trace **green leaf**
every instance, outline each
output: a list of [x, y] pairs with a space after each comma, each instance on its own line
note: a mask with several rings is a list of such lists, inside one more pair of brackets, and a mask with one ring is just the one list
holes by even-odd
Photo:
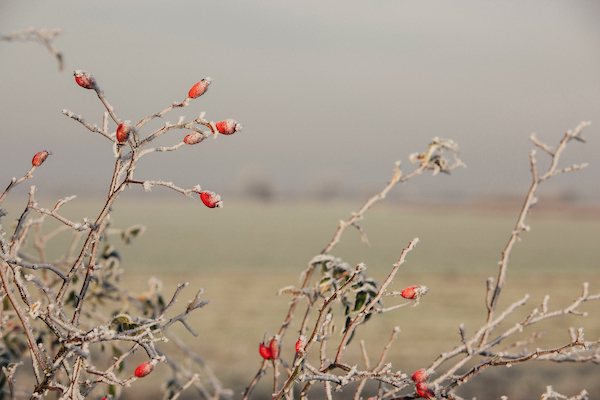
[[134, 225], [123, 231], [121, 235], [121, 240], [126, 244], [130, 244], [132, 239], [133, 239], [140, 236], [144, 233], [146, 229], [145, 226], [141, 225], [137, 224], [139, 225]]
[[110, 322], [113, 323], [114, 323], [125, 324], [123, 323], [131, 324], [134, 322], [133, 321], [129, 315], [125, 314], [120, 314], [113, 318], [114, 319]]
[[354, 308], [353, 312], [354, 311], [359, 311], [365, 304], [368, 298], [369, 298], [368, 293], [363, 291], [364, 292], [359, 292], [356, 296]]

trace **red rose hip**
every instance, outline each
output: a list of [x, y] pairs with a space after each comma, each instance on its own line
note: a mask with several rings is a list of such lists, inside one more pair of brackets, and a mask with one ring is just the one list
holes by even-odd
[[124, 122], [119, 125], [116, 131], [116, 136], [117, 140], [119, 143], [123, 143], [127, 142], [130, 133], [131, 127], [130, 129], [130, 125], [128, 122]]
[[295, 345], [295, 347], [296, 353], [300, 355], [300, 354], [304, 353], [307, 340], [306, 336], [302, 335], [298, 338], [298, 339]]
[[193, 99], [197, 98], [204, 94], [207, 90], [211, 82], [211, 78], [205, 78], [195, 84], [189, 91], [188, 96]]
[[201, 201], [208, 207], [211, 208], [219, 208], [223, 207], [223, 204], [221, 200], [219, 195], [211, 191], [201, 191], [200, 194]]
[[428, 380], [430, 376], [430, 372], [428, 370], [424, 369], [419, 369], [412, 375], [411, 379], [416, 383], [420, 383]]
[[231, 119], [227, 119], [216, 123], [215, 126], [218, 131], [222, 134], [226, 135], [230, 135], [234, 133], [242, 130], [242, 125], [238, 124], [235, 120]]
[[136, 368], [134, 373], [136, 377], [140, 378], [144, 377], [148, 375], [153, 371], [154, 367], [154, 365], [150, 362], [146, 362], [141, 364]]
[[51, 153], [49, 151], [45, 150], [39, 152], [35, 154], [32, 160], [32, 165], [35, 167], [39, 167]]
[[435, 393], [427, 383], [421, 382], [416, 385], [416, 389], [418, 394], [422, 397], [426, 399], [434, 399], [435, 397]]
[[92, 75], [84, 71], [80, 70], [75, 70], [74, 73], [75, 79], [77, 84], [82, 87], [88, 89], [94, 89], [96, 85], [95, 80]]
[[277, 342], [275, 338], [274, 338], [270, 341], [269, 348], [271, 352], [271, 358], [274, 359], [278, 359], [279, 357], [280, 348], [279, 347]]
[[423, 286], [411, 286], [406, 288], [401, 291], [401, 296], [406, 299], [419, 299], [419, 298], [427, 293], [429, 289], [427, 287]]
[[186, 137], [182, 140], [185, 144], [192, 145], [196, 144], [200, 142], [205, 138], [203, 134], [199, 132], [194, 132], [184, 136]]
[[273, 357], [270, 347], [268, 347], [262, 343], [260, 344], [259, 345], [259, 353], [261, 356], [262, 357], [267, 360], [272, 359]]

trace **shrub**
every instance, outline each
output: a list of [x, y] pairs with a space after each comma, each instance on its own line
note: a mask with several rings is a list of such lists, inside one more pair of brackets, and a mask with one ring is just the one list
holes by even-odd
[[[463, 165], [457, 157], [458, 147], [453, 141], [434, 138], [426, 152], [411, 154], [410, 160], [419, 164], [418, 168], [403, 176], [398, 162], [392, 179], [382, 191], [371, 198], [346, 221], [340, 221], [337, 231], [321, 253], [311, 260], [308, 268], [301, 274], [301, 287], [284, 287], [280, 292], [292, 295], [289, 311], [273, 339], [279, 341], [287, 334], [292, 320], [300, 318], [299, 338], [290, 360], [266, 358], [244, 394], [244, 399], [250, 398], [251, 393], [271, 365], [273, 369], [273, 399], [296, 398], [292, 393], [295, 386], [300, 386], [298, 398], [305, 399], [316, 384], [324, 384], [325, 398], [332, 399], [334, 391], [352, 387], [353, 399], [359, 399], [367, 381], [375, 381], [378, 385], [377, 394], [369, 399], [410, 399], [418, 397], [433, 398], [462, 399], [455, 391], [491, 367], [507, 366], [534, 361], [585, 363], [597, 362], [600, 352], [600, 341], [585, 341], [583, 329], [569, 328], [570, 340], [559, 347], [532, 351], [525, 349], [541, 336], [535, 332], [525, 340], [514, 338], [517, 334], [542, 321], [570, 314], [586, 316], [579, 308], [582, 303], [600, 299], [600, 294], [590, 295], [588, 283], [584, 283], [582, 292], [571, 305], [563, 309], [550, 310], [548, 294], [541, 302], [541, 308], [533, 308], [526, 318], [506, 327], [502, 325], [520, 307], [526, 306], [529, 294], [502, 309], [497, 305], [506, 282], [511, 252], [523, 233], [530, 229], [526, 222], [529, 211], [537, 203], [536, 192], [540, 184], [553, 176], [585, 168], [586, 164], [558, 168], [559, 160], [568, 143], [572, 141], [584, 142], [581, 132], [590, 123], [581, 123], [573, 130], [567, 132], [554, 150], [532, 135], [530, 139], [536, 147], [549, 155], [552, 159], [546, 172], [538, 172], [536, 150], [530, 153], [532, 182], [501, 258], [497, 279], [488, 278], [485, 300], [487, 315], [485, 323], [470, 334], [462, 323], [459, 328], [461, 343], [452, 349], [442, 353], [433, 361], [420, 360], [424, 367], [413, 374], [393, 369], [386, 357], [399, 332], [399, 327], [394, 329], [385, 345], [376, 365], [372, 366], [363, 341], [360, 345], [364, 360], [363, 368], [344, 362], [344, 354], [358, 326], [367, 322], [373, 314], [385, 313], [407, 305], [417, 306], [428, 290], [425, 286], [411, 286], [399, 291], [390, 291], [389, 286], [410, 252], [414, 250], [419, 240], [415, 238], [409, 242], [381, 285], [366, 273], [366, 267], [363, 263], [355, 267], [330, 254], [348, 227], [356, 227], [367, 244], [367, 235], [358, 223], [373, 204], [384, 198], [392, 187], [431, 170], [434, 175]], [[344, 323], [342, 338], [337, 340], [333, 334], [335, 327], [335, 304], [341, 304]], [[567, 398], [548, 387], [541, 399]], [[401, 297], [408, 300], [387, 305], [388, 298]], [[586, 399], [588, 393], [584, 390], [570, 399]], [[444, 156], [447, 151], [454, 152], [454, 161], [450, 161]], [[296, 318], [297, 309], [304, 302], [306, 309]], [[331, 346], [335, 349], [331, 356], [328, 351]], [[317, 353], [309, 360], [310, 352]], [[420, 319], [436, 317], [424, 315]], [[359, 382], [355, 388], [348, 385]]]
[[[119, 280], [121, 273], [119, 254], [110, 243], [110, 235], [118, 234], [125, 244], [144, 232], [144, 227], [138, 225], [122, 230], [110, 228], [111, 208], [121, 193], [133, 185], [140, 185], [148, 192], [155, 186], [163, 186], [187, 196], [198, 196], [208, 208], [222, 207], [220, 196], [197, 185], [189, 189], [180, 188], [171, 182], [134, 180], [137, 162], [148, 154], [165, 152], [200, 143], [206, 138], [232, 134], [242, 129], [241, 125], [230, 119], [216, 123], [207, 121], [202, 113], [195, 119], [186, 122], [182, 116], [175, 124], [168, 123], [144, 136], [144, 127], [149, 121], [163, 116], [174, 109], [189, 106], [192, 99], [191, 95], [134, 124], [123, 120], [109, 103], [93, 76], [85, 71], [75, 71], [75, 82], [82, 87], [95, 92], [105, 109], [102, 126], [90, 125], [81, 116], [64, 109], [63, 114], [105, 139], [106, 149], [114, 152], [115, 162], [106, 200], [94, 220], [71, 221], [61, 215], [62, 208], [76, 197], [72, 196], [60, 200], [51, 208], [40, 207], [35, 198], [35, 186], [31, 186], [28, 201], [9, 236], [0, 224], [0, 249], [3, 308], [2, 313], [2, 327], [4, 331], [0, 348], [4, 378], [2, 392], [37, 397], [58, 391], [60, 398], [85, 398], [100, 384], [108, 385], [107, 393], [116, 397], [120, 388], [151, 373], [157, 363], [166, 361], [175, 371], [177, 376], [168, 383], [167, 393], [174, 396], [194, 383], [205, 397], [228, 395], [200, 358], [188, 353], [188, 358], [209, 379], [200, 383], [200, 374], [171, 360], [156, 348], [155, 343], [166, 340], [165, 332], [172, 324], [181, 323], [195, 336], [194, 330], [185, 322], [189, 314], [208, 303], [201, 299], [204, 290], [199, 290], [179, 315], [171, 315], [171, 309], [188, 283], [179, 285], [168, 302], [159, 291], [160, 283], [156, 281], [149, 293], [139, 296], [129, 292]], [[29, 351], [35, 379], [31, 392], [14, 386], [13, 375]], [[13, 178], [0, 196], [0, 205], [14, 187], [33, 177], [35, 170], [43, 166], [51, 152], [44, 150], [34, 154], [29, 171], [19, 179]], [[49, 260], [46, 253], [47, 241], [54, 236], [69, 232], [73, 235], [71, 246], [57, 259]], [[175, 130], [192, 131], [170, 147], [151, 147], [155, 138]], [[149, 359], [133, 371], [123, 370], [123, 362], [138, 349], [144, 349]], [[44, 235], [41, 228], [48, 217], [56, 219], [63, 226]], [[108, 363], [99, 355], [102, 351], [111, 353], [115, 359]], [[201, 94], [194, 92], [194, 99], [206, 92], [208, 83]], [[169, 335], [177, 343], [181, 343], [170, 331]], [[6, 211], [0, 210], [0, 217], [6, 217]], [[199, 82], [211, 82], [209, 77]], [[109, 128], [114, 122], [116, 130]], [[31, 212], [39, 216], [33, 219]], [[182, 342], [184, 352], [189, 353]]]
[[[203, 112], [190, 122], [183, 118], [146, 133], [147, 123], [185, 106], [206, 93], [212, 80], [206, 77], [191, 87], [186, 98], [135, 123], [123, 119], [112, 107], [92, 75], [84, 71], [75, 71], [76, 84], [95, 93], [105, 109], [101, 127], [87, 123], [81, 116], [64, 109], [63, 114], [91, 132], [102, 136], [114, 155], [115, 163], [106, 200], [93, 219], [71, 221], [60, 212], [75, 196], [60, 199], [51, 209], [38, 206], [33, 185], [21, 215], [8, 231], [0, 224], [1, 329], [0, 362], [4, 373], [0, 382], [1, 396], [41, 398], [53, 394], [62, 399], [80, 399], [100, 393], [107, 398], [120, 398], [120, 388], [151, 375], [158, 363], [166, 363], [175, 373], [166, 383], [164, 398], [176, 399], [192, 385], [203, 398], [232, 398], [232, 392], [225, 389], [200, 357], [194, 354], [169, 328], [179, 322], [193, 335], [197, 335], [186, 320], [190, 313], [206, 305], [200, 288], [179, 314], [173, 315], [172, 307], [188, 284], [179, 284], [168, 300], [162, 295], [160, 282], [154, 280], [147, 294], [133, 295], [120, 280], [120, 258], [110, 239], [116, 234], [127, 245], [145, 230], [140, 224], [123, 230], [111, 227], [111, 207], [125, 190], [136, 184], [148, 191], [158, 185], [187, 196], [197, 196], [208, 209], [223, 207], [221, 196], [198, 186], [186, 189], [166, 181], [134, 179], [138, 161], [148, 154], [175, 151], [182, 147], [198, 144], [207, 138], [234, 134], [243, 128], [233, 118], [210, 123]], [[530, 153], [532, 182], [501, 258], [497, 278], [487, 279], [485, 323], [470, 333], [463, 324], [459, 326], [460, 343], [431, 361], [419, 360], [423, 367], [414, 372], [397, 370], [385, 360], [400, 330], [392, 330], [375, 365], [371, 363], [365, 344], [351, 341], [359, 325], [376, 323], [372, 315], [391, 312], [405, 306], [417, 307], [430, 290], [423, 285], [413, 285], [396, 292], [389, 286], [419, 242], [418, 237], [408, 242], [382, 283], [368, 274], [365, 264], [354, 266], [330, 254], [350, 226], [357, 229], [365, 243], [370, 243], [360, 223], [371, 206], [384, 198], [393, 187], [429, 172], [435, 175], [465, 166], [458, 157], [458, 145], [451, 140], [434, 138], [424, 152], [411, 154], [408, 159], [417, 167], [404, 176], [397, 161], [391, 181], [346, 220], [341, 222], [332, 238], [301, 274], [301, 285], [283, 287], [279, 293], [291, 296], [289, 308], [278, 331], [258, 345], [257, 357], [262, 357], [260, 368], [242, 396], [248, 400], [256, 386], [271, 370], [273, 399], [333, 398], [334, 392], [346, 390], [355, 399], [362, 398], [367, 382], [375, 383], [376, 392], [370, 399], [461, 398], [455, 392], [490, 368], [542, 360], [548, 362], [597, 363], [600, 356], [600, 341], [585, 341], [583, 329], [569, 328], [570, 339], [558, 347], [531, 351], [525, 349], [540, 337], [536, 332], [523, 341], [515, 335], [542, 321], [570, 314], [586, 316], [579, 308], [583, 303], [600, 299], [600, 294], [590, 295], [588, 283], [584, 283], [582, 293], [567, 308], [551, 309], [548, 295], [526, 317], [505, 327], [511, 315], [530, 300], [527, 295], [503, 308], [498, 303], [507, 282], [510, 254], [524, 232], [530, 230], [525, 220], [535, 203], [538, 186], [551, 177], [585, 168], [585, 164], [558, 168], [560, 158], [570, 141], [584, 141], [581, 133], [588, 123], [583, 123], [567, 132], [554, 150], [531, 135], [534, 146], [551, 157], [547, 171], [538, 171], [536, 151]], [[37, 168], [43, 167], [51, 152], [43, 149], [33, 156], [30, 169], [19, 179], [13, 178], [0, 196], [0, 206], [14, 187], [30, 179]], [[70, 233], [73, 240], [60, 257], [49, 259], [47, 251], [49, 238]], [[17, 385], [14, 376], [26, 359], [30, 359], [35, 381]], [[157, 137], [180, 130], [190, 132], [167, 147], [151, 147]], [[349, 345], [359, 345], [365, 362], [361, 367], [347, 363], [344, 356]], [[184, 353], [178, 358], [162, 353], [155, 344], [171, 339]], [[132, 371], [123, 364], [136, 350], [143, 350], [148, 358]], [[50, 43], [57, 31], [38, 37], [62, 63], [62, 57]], [[46, 234], [41, 230], [48, 217], [57, 220], [62, 226]], [[565, 398], [548, 386], [541, 399]], [[569, 399], [588, 399], [585, 389]], [[283, 347], [283, 338], [291, 337], [294, 347]], [[288, 332], [293, 320], [299, 332]], [[26, 31], [24, 38], [35, 37], [35, 31]], [[0, 222], [8, 213], [0, 208]], [[341, 329], [339, 340], [332, 333]]]

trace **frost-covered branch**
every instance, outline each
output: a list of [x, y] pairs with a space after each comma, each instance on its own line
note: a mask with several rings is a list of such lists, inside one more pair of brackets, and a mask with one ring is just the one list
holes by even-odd
[[[84, 399], [98, 385], [129, 386], [136, 380], [149, 374], [158, 363], [167, 361], [156, 346], [165, 341], [170, 326], [179, 322], [195, 336], [194, 328], [186, 321], [190, 314], [209, 303], [201, 299], [204, 290], [199, 290], [179, 314], [171, 312], [186, 283], [178, 286], [169, 302], [165, 303], [160, 292], [161, 283], [151, 283], [149, 291], [142, 296], [126, 291], [119, 282], [121, 271], [119, 254], [107, 241], [116, 232], [126, 244], [144, 232], [144, 226], [137, 225], [125, 230], [109, 227], [112, 208], [119, 196], [133, 184], [141, 184], [148, 192], [152, 186], [164, 186], [188, 196], [196, 192], [208, 208], [222, 207], [222, 202], [215, 192], [201, 191], [199, 184], [191, 189], [182, 189], [168, 182], [154, 180], [138, 181], [134, 177], [139, 159], [145, 154], [179, 150], [184, 145], [195, 145], [212, 134], [198, 129], [197, 124], [207, 125], [214, 136], [218, 133], [228, 136], [242, 129], [233, 119], [210, 124], [204, 118], [204, 113], [194, 120], [186, 123], [182, 116], [175, 125], [168, 124], [140, 140], [141, 130], [146, 121], [163, 115], [178, 106], [185, 106], [206, 91], [204, 80], [194, 86], [183, 103], [176, 104], [133, 125], [128, 121], [122, 121], [93, 76], [83, 71], [75, 71], [75, 81], [81, 87], [95, 92], [105, 110], [102, 114], [102, 127], [87, 123], [82, 116], [64, 109], [63, 114], [76, 121], [90, 132], [97, 133], [110, 140], [110, 146], [96, 149], [113, 151], [115, 162], [111, 179], [107, 182], [108, 196], [94, 219], [73, 222], [58, 212], [76, 197], [72, 196], [58, 200], [53, 207], [41, 207], [35, 200], [35, 186], [31, 187], [25, 208], [18, 218], [11, 235], [5, 235], [4, 227], [0, 224], [0, 277], [2, 281], [1, 295], [7, 297], [12, 311], [0, 314], [0, 323], [19, 325], [30, 352], [36, 380], [31, 398], [40, 398], [57, 391], [62, 398]], [[187, 387], [200, 387], [203, 398], [227, 398], [231, 395], [217, 383], [216, 379], [205, 380], [199, 372], [209, 369], [204, 363], [196, 362], [195, 367], [177, 364], [173, 357], [168, 362], [188, 379], [172, 395], [177, 398]], [[151, 139], [176, 129], [192, 131], [186, 137], [170, 147], [144, 149]], [[95, 349], [102, 349], [107, 342], [116, 350], [125, 343], [129, 347], [106, 369], [98, 368]], [[61, 236], [66, 232], [74, 235], [63, 255], [56, 261], [48, 261], [46, 251], [50, 239]], [[41, 165], [51, 152], [44, 150], [33, 156], [31, 169], [20, 179], [13, 178], [0, 197], [0, 204], [15, 186], [33, 177], [33, 171]], [[141, 347], [150, 359], [123, 378], [117, 370], [125, 359]], [[43, 228], [48, 216], [63, 224], [45, 234]], [[3, 341], [17, 358], [23, 351], [13, 348], [17, 342]], [[10, 385], [14, 384], [13, 369], [5, 369]], [[99, 305], [111, 304], [106, 317]], [[117, 125], [112, 133], [109, 129], [111, 121]], [[9, 214], [1, 209], [0, 219]], [[187, 358], [194, 357], [193, 353], [188, 351]], [[86, 237], [80, 245], [80, 237]]]
[[55, 47], [53, 43], [55, 37], [62, 33], [62, 29], [42, 29], [38, 30], [32, 27], [27, 29], [18, 31], [14, 31], [6, 35], [0, 35], [0, 40], [9, 41], [29, 42], [30, 41], [38, 42], [48, 49], [53, 56], [57, 59], [60, 71], [64, 70], [63, 55]]
[[[552, 152], [548, 146], [541, 143], [532, 134], [531, 139], [534, 144], [548, 153], [551, 157], [551, 163], [546, 173], [540, 175], [537, 170], [537, 164], [534, 150], [530, 154], [530, 159], [532, 175], [532, 182], [517, 220], [515, 227], [512, 232], [508, 242], [502, 253], [497, 281], [492, 293], [486, 305], [488, 309], [488, 322], [494, 318], [494, 312], [507, 276], [509, 258], [513, 248], [519, 239], [521, 233], [529, 230], [529, 226], [525, 225], [525, 221], [530, 209], [537, 203], [537, 199], [535, 195], [539, 184], [550, 177], [561, 173], [584, 168], [585, 164], [561, 170], [557, 170], [557, 166], [563, 151], [570, 140], [576, 139], [583, 141], [581, 133], [584, 128], [591, 124], [588, 122], [581, 122], [574, 131], [568, 131], [560, 142], [555, 152]], [[487, 333], [482, 338], [482, 342], [486, 339]]]

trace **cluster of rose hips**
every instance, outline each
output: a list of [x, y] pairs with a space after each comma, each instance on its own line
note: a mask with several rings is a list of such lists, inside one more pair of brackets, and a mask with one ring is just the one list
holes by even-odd
[[[226, 119], [213, 124], [213, 123], [204, 124], [210, 129], [215, 136], [218, 133], [225, 135], [230, 135], [242, 130], [242, 126], [233, 119]], [[96, 82], [92, 75], [82, 70], [77, 70], [74, 73], [76, 83], [83, 88], [88, 89], [99, 90]], [[201, 200], [208, 208], [221, 208], [223, 204], [219, 195], [211, 191], [198, 192]], [[126, 121], [118, 125], [115, 135], [119, 145], [127, 144], [132, 128], [130, 121]], [[206, 92], [211, 82], [211, 78], [205, 78], [193, 85], [188, 94], [188, 99], [196, 99]], [[193, 145], [201, 142], [205, 137], [201, 132], [192, 132], [184, 137], [183, 142], [188, 145]], [[47, 151], [36, 154], [33, 161], [33, 166], [39, 166], [50, 153]]]
[[[216, 123], [204, 124], [211, 130], [214, 136], [217, 132], [224, 135], [230, 135], [242, 130], [242, 126], [232, 119], [226, 119]], [[97, 84], [93, 76], [85, 71], [77, 70], [74, 73], [76, 83], [83, 88], [99, 91]], [[119, 124], [114, 135], [119, 145], [123, 145], [127, 143], [131, 132], [136, 127], [132, 127], [130, 120]], [[199, 191], [201, 201], [209, 208], [215, 208], [222, 207], [222, 202], [219, 195], [211, 191]], [[268, 347], [264, 344], [260, 344], [259, 351], [262, 357], [266, 359], [277, 359], [279, 356], [279, 347], [275, 338], [273, 338]], [[211, 81], [210, 77], [195, 83], [188, 93], [188, 99], [196, 99], [206, 92]], [[151, 361], [139, 364], [134, 371], [134, 375], [139, 378], [145, 377], [153, 371], [156, 361]], [[183, 143], [189, 145], [193, 145], [201, 142], [205, 137], [201, 132], [192, 132], [183, 138]], [[46, 150], [36, 153], [32, 160], [33, 167], [39, 167], [51, 153]]]
[[428, 380], [431, 375], [432, 371], [425, 369], [419, 369], [413, 374], [411, 378], [416, 384], [416, 389], [418, 394], [422, 397], [426, 399], [431, 399], [435, 398], [435, 394], [433, 389], [431, 387], [426, 381]]
[[[426, 399], [431, 399], [435, 398], [435, 394], [430, 385], [426, 382], [429, 378], [432, 372], [431, 370], [423, 369], [419, 369], [413, 374], [411, 378], [416, 384], [417, 393], [422, 397]], [[413, 300], [417, 300], [422, 296], [427, 293], [429, 289], [425, 286], [411, 286], [401, 290], [401, 296], [406, 299]]]
[[[270, 341], [268, 346], [263, 343], [259, 343], [259, 353], [263, 358], [267, 360], [272, 359], [277, 359], [279, 356], [280, 350], [278, 342], [275, 337]], [[298, 339], [295, 345], [296, 352], [299, 356], [304, 353], [307, 340], [306, 336], [301, 335]]]
[[[208, 126], [214, 134], [215, 129], [220, 133], [224, 135], [230, 135], [242, 130], [242, 126], [232, 119], [228, 119], [214, 123], [214, 127]], [[84, 71], [78, 70], [74, 72], [76, 83], [83, 88], [98, 90], [96, 82], [92, 75]], [[196, 83], [188, 92], [188, 98], [195, 99], [201, 96], [206, 92], [211, 81], [211, 78], [206, 78]], [[117, 141], [122, 144], [127, 142], [131, 128], [130, 123], [127, 121], [118, 126], [116, 133]], [[201, 133], [195, 132], [188, 135], [184, 138], [184, 143], [191, 145], [199, 143], [204, 137]]]
[[[215, 123], [213, 128], [212, 123], [207, 125], [215, 135], [215, 130], [224, 135], [230, 135], [242, 129], [242, 126], [232, 119], [228, 119]], [[259, 347], [259, 352], [264, 359], [278, 359], [280, 350], [276, 339], [274, 337], [267, 346], [261, 343]], [[79, 70], [74, 72], [76, 83], [83, 88], [98, 90], [96, 82], [92, 75], [83, 71]], [[209, 208], [213, 208], [222, 207], [222, 202], [219, 195], [210, 191], [199, 191], [201, 201]], [[126, 121], [118, 125], [115, 135], [118, 143], [122, 145], [128, 141], [132, 127], [130, 121]], [[197, 98], [206, 92], [211, 80], [208, 78], [202, 80], [194, 85], [189, 91], [188, 96], [191, 100]], [[134, 375], [139, 378], [145, 377], [153, 371], [156, 361], [140, 363], [134, 371]], [[32, 164], [33, 168], [41, 166], [48, 156], [52, 153], [46, 149], [35, 154], [32, 160]], [[187, 135], [183, 140], [184, 144], [191, 145], [196, 144], [200, 142], [204, 139], [204, 135], [198, 132], [194, 132]], [[103, 400], [108, 399], [105, 396]]]
[[268, 346], [263, 343], [259, 343], [259, 354], [266, 360], [274, 360], [279, 358], [280, 349], [276, 338], [273, 338], [270, 342]]

